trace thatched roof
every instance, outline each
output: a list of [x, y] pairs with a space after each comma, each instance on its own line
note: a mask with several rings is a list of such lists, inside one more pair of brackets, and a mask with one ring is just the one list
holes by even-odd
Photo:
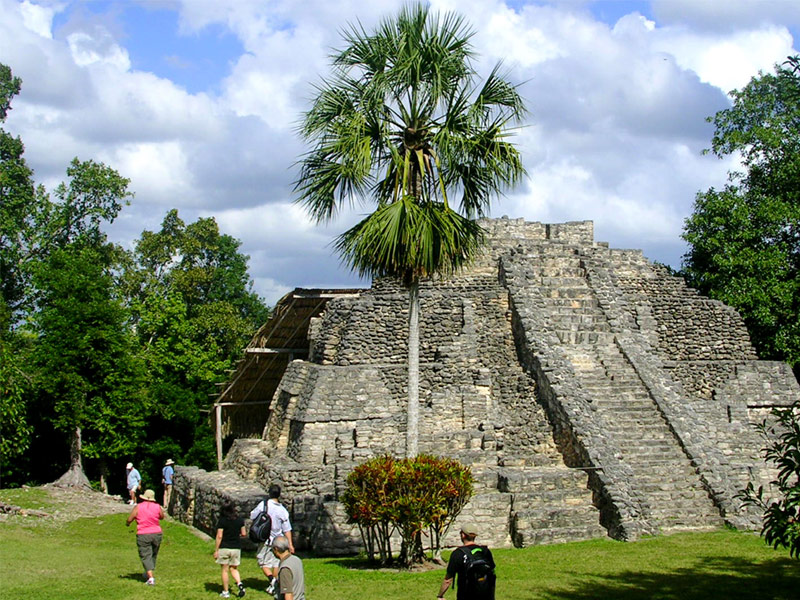
[[244, 357], [237, 364], [228, 381], [224, 383], [215, 404], [223, 406], [223, 438], [232, 435], [239, 437], [260, 437], [266, 422], [269, 405], [289, 362], [295, 359], [308, 359], [309, 346], [308, 331], [310, 320], [320, 315], [328, 301], [337, 297], [355, 296], [364, 291], [359, 289], [309, 289], [297, 288], [282, 298], [276, 305], [269, 320], [256, 333], [244, 351]]

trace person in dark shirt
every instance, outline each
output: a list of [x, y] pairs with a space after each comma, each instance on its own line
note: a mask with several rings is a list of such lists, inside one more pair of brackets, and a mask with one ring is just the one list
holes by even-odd
[[[457, 600], [494, 600], [494, 572], [495, 565], [491, 551], [487, 547], [476, 544], [477, 528], [471, 524], [465, 524], [460, 531], [462, 546], [454, 550], [450, 557], [445, 577], [441, 585], [437, 598], [442, 599], [445, 593], [453, 583], [456, 578]], [[492, 569], [488, 577], [488, 582], [479, 586], [473, 582], [467, 581], [467, 564], [472, 560], [482, 560], [486, 569]]]
[[221, 573], [223, 589], [220, 595], [223, 598], [229, 598], [229, 574], [233, 576], [238, 588], [238, 597], [244, 597], [245, 589], [241, 581], [238, 567], [241, 561], [241, 539], [246, 536], [246, 531], [243, 518], [239, 516], [235, 505], [229, 501], [223, 504], [218, 522], [215, 543], [215, 550], [213, 555], [217, 563], [221, 565]]

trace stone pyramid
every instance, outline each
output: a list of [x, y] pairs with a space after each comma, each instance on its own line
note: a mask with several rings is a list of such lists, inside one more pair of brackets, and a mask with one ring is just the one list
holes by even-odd
[[[501, 548], [611, 536], [620, 539], [730, 524], [744, 529], [758, 526], [758, 516], [742, 509], [734, 495], [748, 483], [767, 485], [774, 475], [761, 458], [762, 441], [752, 427], [776, 405], [788, 405], [800, 395], [800, 388], [787, 364], [758, 360], [739, 314], [731, 308], [702, 296], [634, 250], [617, 250], [594, 241], [592, 222], [545, 224], [505, 218], [481, 221], [489, 240], [484, 254], [470, 269], [452, 278], [421, 283], [420, 378], [420, 451], [453, 457], [470, 466], [476, 479], [475, 494], [459, 518], [482, 524], [481, 542]], [[178, 518], [210, 532], [222, 499], [233, 499], [248, 513], [272, 481], [282, 485], [284, 504], [290, 509], [296, 546], [330, 554], [356, 552], [362, 545], [357, 529], [348, 523], [338, 498], [350, 470], [365, 459], [385, 452], [402, 456], [405, 444], [407, 291], [386, 278], [363, 290], [332, 298], [303, 327], [304, 355], [281, 366], [274, 393], [247, 383], [241, 398], [263, 403], [247, 412], [249, 428], [264, 424], [261, 438], [236, 438], [219, 472], [179, 466], [170, 511]], [[265, 373], [251, 361], [252, 383]], [[444, 543], [458, 543], [455, 526]]]

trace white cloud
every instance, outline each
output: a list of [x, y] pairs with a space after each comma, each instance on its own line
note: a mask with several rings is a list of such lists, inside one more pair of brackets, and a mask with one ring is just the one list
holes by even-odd
[[697, 31], [690, 31], [683, 28], [661, 30], [657, 34], [653, 45], [654, 49], [673, 55], [680, 66], [697, 74], [700, 79], [726, 92], [743, 87], [759, 71], [770, 72], [775, 63], [783, 62], [787, 56], [794, 54], [792, 36], [784, 26], [766, 25], [754, 30], [746, 30], [725, 34], [713, 32], [704, 34]]
[[19, 12], [22, 18], [24, 26], [29, 30], [44, 38], [52, 39], [52, 32], [51, 32], [53, 16], [59, 10], [55, 7], [52, 8], [35, 4], [26, 0], [19, 5]]
[[705, 30], [730, 32], [739, 29], [756, 29], [776, 23], [783, 23], [790, 26], [800, 25], [800, 4], [791, 0], [653, 0], [651, 4], [656, 18], [669, 25], [674, 24], [688, 25]]
[[[23, 79], [23, 89], [4, 128], [22, 136], [38, 179], [51, 185], [61, 178], [71, 157], [102, 159], [131, 179], [136, 197], [110, 231], [127, 245], [146, 228], [157, 229], [167, 210], [177, 206], [184, 221], [214, 215], [223, 231], [241, 240], [259, 292], [273, 302], [294, 286], [363, 285], [332, 256], [331, 239], [357, 221], [364, 208], [347, 209], [327, 227], [317, 227], [292, 200], [293, 165], [304, 149], [293, 130], [317, 82], [329, 72], [328, 53], [342, 45], [340, 31], [358, 20], [368, 30], [402, 5], [402, 0], [321, 2], [184, 0], [176, 3], [182, 35], [201, 35], [213, 24], [236, 36], [244, 48], [213, 92], [193, 94], [169, 79], [134, 69], [135, 50], [110, 17], [66, 19], [69, 24], [53, 32], [54, 15], [81, 9], [81, 4], [0, 0], [0, 59]], [[474, 28], [479, 71], [484, 74], [501, 59], [528, 102], [532, 114], [517, 138], [531, 180], [496, 203], [495, 214], [541, 221], [595, 219], [597, 237], [617, 246], [642, 247], [650, 257], [675, 262], [684, 249], [679, 234], [697, 191], [724, 184], [725, 172], [735, 163], [701, 155], [714, 131], [704, 118], [729, 105], [725, 93], [793, 53], [789, 27], [799, 24], [800, 4], [785, 2], [654, 2], [651, 20], [633, 12], [610, 24], [598, 21], [583, 2], [561, 2], [508, 6], [500, 0], [432, 0], [433, 9], [461, 11]]]

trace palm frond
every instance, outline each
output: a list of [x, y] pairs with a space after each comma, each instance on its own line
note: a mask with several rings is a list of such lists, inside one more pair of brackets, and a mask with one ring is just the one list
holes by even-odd
[[483, 232], [478, 224], [437, 202], [418, 203], [408, 195], [396, 201], [379, 208], [356, 225], [337, 238], [335, 248], [349, 267], [362, 276], [390, 276], [400, 278], [406, 283], [436, 274], [449, 274], [466, 265], [472, 260], [484, 241]]

